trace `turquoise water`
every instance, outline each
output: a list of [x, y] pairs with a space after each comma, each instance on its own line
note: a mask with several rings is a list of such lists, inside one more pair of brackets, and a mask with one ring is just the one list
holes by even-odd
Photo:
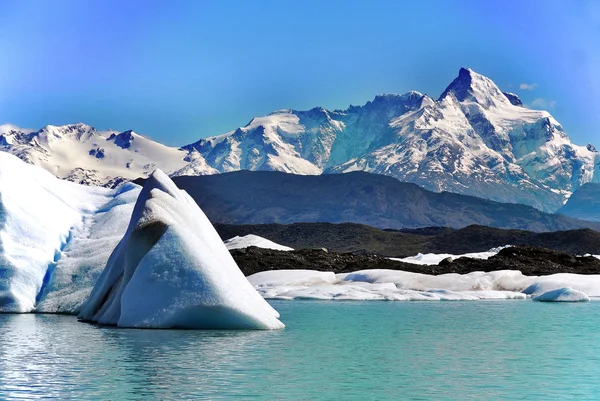
[[43, 315], [0, 315], [0, 399], [51, 397], [62, 399], [222, 399], [241, 398], [264, 399], [548, 399], [597, 399], [600, 395], [600, 302], [569, 304], [545, 304], [526, 301], [436, 302], [402, 302], [282, 301], [272, 303], [280, 312], [287, 329], [273, 332], [236, 331], [218, 332], [155, 330], [134, 330], [103, 328], [78, 322], [71, 316]]

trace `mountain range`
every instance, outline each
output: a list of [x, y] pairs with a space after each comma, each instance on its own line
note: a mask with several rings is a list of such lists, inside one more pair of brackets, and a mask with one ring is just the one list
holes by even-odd
[[390, 94], [380, 95], [362, 106], [351, 106], [345, 110], [329, 110], [319, 107], [306, 111], [286, 109], [252, 119], [246, 126], [178, 148], [164, 146], [134, 132], [98, 131], [88, 125], [47, 126], [36, 132], [8, 125], [0, 126], [0, 147], [26, 161], [43, 167], [60, 177], [81, 183], [111, 186], [123, 180], [146, 176], [157, 166], [173, 176], [213, 174], [241, 170], [264, 170], [306, 175], [363, 171], [391, 176], [401, 181], [414, 183], [434, 192], [446, 191], [485, 198], [501, 202], [522, 203], [550, 213], [559, 209], [576, 189], [587, 182], [599, 182], [600, 155], [592, 145], [580, 146], [573, 144], [560, 124], [547, 112], [525, 108], [517, 95], [501, 91], [491, 79], [464, 67], [437, 100], [413, 90], [402, 95]]

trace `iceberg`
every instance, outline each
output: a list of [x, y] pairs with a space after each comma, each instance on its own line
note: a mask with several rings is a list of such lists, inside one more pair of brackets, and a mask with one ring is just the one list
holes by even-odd
[[459, 300], [520, 299], [531, 298], [540, 301], [585, 301], [593, 297], [600, 297], [600, 275], [584, 275], [561, 273], [545, 276], [525, 276], [520, 271], [512, 270], [485, 272], [473, 272], [466, 274], [454, 274], [430, 275], [397, 270], [377, 269], [371, 269], [347, 273], [339, 273], [304, 270], [282, 270], [259, 272], [247, 278], [260, 294], [267, 299], [372, 300], [409, 301], [448, 301]]
[[546, 292], [533, 298], [534, 301], [545, 302], [586, 302], [590, 301], [590, 297], [586, 294], [584, 292], [573, 289], [569, 287], [565, 287]]
[[43, 295], [36, 306], [35, 311], [46, 313], [54, 313], [77, 314], [81, 306], [85, 302], [104, 268], [112, 252], [122, 238], [127, 229], [134, 205], [141, 190], [140, 186], [130, 183], [126, 183], [121, 186], [110, 201], [92, 214], [84, 216], [82, 225], [71, 232], [71, 238], [61, 251], [51, 278], [48, 282]]
[[0, 152], [0, 312], [25, 313], [35, 311], [37, 303], [48, 294], [65, 249], [78, 235], [87, 236], [86, 228], [93, 220], [98, 211], [117, 196], [119, 191], [102, 188], [87, 187], [58, 179], [50, 173], [38, 167], [27, 164], [16, 157], [5, 152]]
[[180, 189], [160, 170], [156, 170], [145, 184], [137, 200], [126, 232], [110, 256], [88, 299], [82, 306], [78, 315], [81, 320], [122, 327], [137, 328], [241, 329], [280, 329], [285, 326], [278, 320], [279, 315], [252, 286], [239, 269], [207, 217], [188, 194]]

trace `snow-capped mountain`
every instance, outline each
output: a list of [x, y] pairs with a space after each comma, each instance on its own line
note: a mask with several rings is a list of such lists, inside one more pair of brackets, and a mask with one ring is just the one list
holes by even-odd
[[144, 137], [132, 131], [118, 132], [110, 130], [106, 131], [98, 131], [94, 128], [81, 123], [64, 126], [47, 126], [38, 131], [25, 130], [8, 124], [0, 126], [0, 149], [12, 153], [28, 163], [40, 166], [61, 178], [83, 184], [113, 186], [124, 180], [134, 179], [141, 176], [147, 176], [158, 167], [173, 172], [181, 170], [183, 174], [207, 174], [217, 172], [207, 165], [199, 153], [168, 147]]
[[493, 81], [469, 69], [461, 68], [458, 76], [436, 100], [415, 90], [402, 95], [390, 94], [380, 95], [363, 106], [351, 106], [345, 110], [329, 110], [319, 107], [307, 111], [281, 110], [253, 119], [247, 125], [222, 135], [203, 139], [179, 149], [166, 147], [132, 132], [97, 131], [91, 127], [81, 124], [60, 127], [48, 126], [35, 133], [9, 126], [0, 126], [0, 147], [33, 164], [40, 165], [60, 177], [81, 183], [112, 185], [124, 179], [146, 176], [157, 166], [172, 176], [210, 174], [240, 170], [269, 170], [300, 174], [340, 173], [359, 170], [392, 176], [402, 181], [412, 182], [434, 191], [446, 191], [477, 196], [503, 202], [523, 203], [551, 212], [557, 210], [578, 187], [587, 182], [600, 182], [600, 155], [592, 145], [579, 146], [572, 143], [560, 124], [547, 112], [525, 108], [516, 94], [501, 91]]
[[577, 146], [572, 143], [559, 123], [548, 112], [524, 108], [517, 95], [501, 91], [493, 81], [469, 69], [462, 68], [457, 77], [436, 100], [414, 91], [401, 95], [380, 95], [363, 106], [352, 106], [345, 111], [316, 108], [309, 111], [281, 110], [264, 117], [254, 119], [246, 126], [217, 137], [203, 139], [184, 148], [198, 150], [209, 164], [221, 172], [243, 169], [258, 170], [274, 170], [303, 174], [340, 173], [359, 170], [393, 176], [401, 181], [412, 182], [434, 191], [446, 191], [482, 197], [498, 201], [524, 203], [546, 211], [554, 211], [583, 183], [599, 180], [598, 171], [600, 159], [593, 146]]

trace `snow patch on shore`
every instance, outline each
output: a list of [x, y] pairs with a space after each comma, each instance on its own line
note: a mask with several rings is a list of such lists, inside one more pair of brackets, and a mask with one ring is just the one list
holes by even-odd
[[236, 236], [225, 241], [224, 242], [228, 250], [239, 249], [248, 248], [246, 247], [254, 246], [259, 248], [276, 250], [281, 251], [292, 251], [295, 249], [282, 245], [278, 244], [265, 238], [253, 234], [249, 234], [244, 236]]
[[466, 253], [457, 255], [444, 253], [440, 254], [429, 253], [425, 254], [420, 253], [414, 256], [403, 258], [389, 258], [392, 260], [421, 265], [437, 265], [443, 260], [449, 258], [453, 260], [461, 258], [468, 258], [486, 260], [495, 255], [503, 249], [510, 247], [510, 244], [505, 246], [497, 247], [484, 252]]

